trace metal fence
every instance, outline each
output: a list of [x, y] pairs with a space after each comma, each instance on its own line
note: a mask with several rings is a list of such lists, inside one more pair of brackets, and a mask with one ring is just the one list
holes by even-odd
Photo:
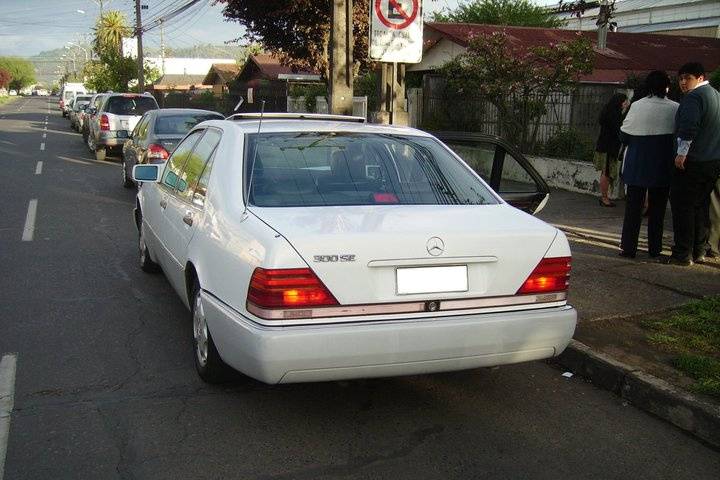
[[[572, 136], [589, 145], [593, 143], [599, 130], [598, 115], [604, 105], [619, 88], [612, 85], [593, 85], [581, 84], [571, 93], [552, 93], [545, 102], [546, 112], [539, 120], [534, 153], [541, 153], [546, 145], [557, 141], [557, 138], [571, 132]], [[473, 93], [453, 94], [446, 91], [444, 79], [440, 76], [426, 75], [423, 82], [422, 101], [419, 118], [419, 127], [428, 130], [445, 130], [474, 132], [502, 136], [497, 108], [490, 101], [471, 95]]]

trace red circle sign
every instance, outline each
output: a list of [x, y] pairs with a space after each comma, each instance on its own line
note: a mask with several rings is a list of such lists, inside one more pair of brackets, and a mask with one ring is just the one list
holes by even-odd
[[[412, 0], [412, 11], [409, 15], [404, 9], [398, 0], [375, 0], [374, 6], [375, 12], [380, 22], [384, 24], [386, 27], [397, 30], [403, 29], [410, 25], [415, 19], [419, 11], [419, 0]], [[390, 18], [390, 15], [384, 15], [381, 4], [385, 1], [396, 13], [392, 18], [392, 20], [399, 19], [401, 23], [393, 23]]]

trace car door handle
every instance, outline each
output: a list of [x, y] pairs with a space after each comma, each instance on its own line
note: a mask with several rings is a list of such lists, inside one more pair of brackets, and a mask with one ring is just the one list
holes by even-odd
[[183, 218], [183, 222], [189, 226], [192, 226], [193, 224], [192, 212], [187, 212]]
[[160, 200], [160, 206], [163, 210], [164, 209], [167, 207], [167, 200], [163, 199], [164, 200]]

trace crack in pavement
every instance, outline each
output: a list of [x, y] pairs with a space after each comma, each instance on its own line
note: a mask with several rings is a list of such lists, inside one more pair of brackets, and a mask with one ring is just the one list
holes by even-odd
[[328, 476], [332, 478], [357, 474], [359, 470], [383, 462], [400, 459], [406, 457], [418, 448], [422, 446], [428, 439], [439, 434], [445, 430], [445, 427], [441, 425], [434, 425], [434, 426], [423, 428], [410, 433], [409, 437], [405, 442], [405, 444], [386, 454], [380, 454], [350, 457], [346, 463], [341, 465], [322, 465], [291, 472], [269, 475], [262, 475], [254, 478], [265, 480], [300, 479], [313, 479], [323, 476]]
[[[647, 285], [652, 286], [684, 296], [694, 299], [702, 299], [706, 296], [692, 292], [691, 292], [665, 285], [642, 278], [638, 278], [627, 275], [624, 275], [611, 269], [600, 268], [596, 271], [610, 274], [619, 277], [643, 283]], [[614, 267], [615, 269], [624, 267], [622, 265]]]

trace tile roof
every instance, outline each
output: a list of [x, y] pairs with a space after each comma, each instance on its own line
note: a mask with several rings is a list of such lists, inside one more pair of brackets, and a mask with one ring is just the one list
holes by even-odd
[[216, 78], [219, 79], [221, 84], [226, 84], [235, 79], [240, 71], [240, 66], [235, 63], [225, 63], [223, 64], [217, 63], [212, 65], [208, 73], [204, 78], [203, 83], [207, 85], [215, 84]]
[[[720, 39], [696, 37], [638, 33], [610, 32], [607, 36], [607, 49], [602, 51], [595, 49], [595, 70], [581, 80], [588, 82], [613, 83], [622, 83], [629, 73], [640, 74], [655, 70], [665, 70], [672, 74], [683, 64], [689, 61], [699, 61], [709, 73], [720, 67]], [[425, 26], [426, 49], [437, 41], [437, 36], [442, 36], [466, 48], [471, 37], [505, 30], [514, 45], [521, 47], [546, 46], [552, 43], [568, 41], [581, 35], [596, 44], [597, 38], [597, 31], [578, 31], [543, 28], [428, 22]]]
[[309, 71], [295, 71], [290, 67], [281, 64], [277, 58], [269, 54], [259, 54], [257, 55], [253, 55], [249, 57], [248, 62], [252, 61], [258, 68], [263, 76], [268, 79], [277, 80], [279, 74], [290, 74], [294, 73], [299, 74], [316, 74], [319, 72]]

